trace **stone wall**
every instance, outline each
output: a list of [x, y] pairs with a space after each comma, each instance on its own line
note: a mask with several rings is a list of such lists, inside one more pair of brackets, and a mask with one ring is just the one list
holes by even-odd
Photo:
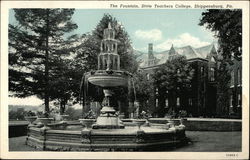
[[198, 120], [188, 120], [183, 124], [186, 126], [186, 130], [193, 131], [241, 131], [242, 129], [242, 122], [237, 120], [225, 121], [219, 121], [213, 120], [215, 121]]
[[27, 128], [28, 124], [9, 124], [9, 138], [13, 137], [26, 136], [27, 134]]
[[[186, 126], [186, 130], [189, 131], [241, 131], [242, 129], [242, 120], [234, 119], [219, 119], [197, 118], [187, 118], [189, 119], [185, 120], [183, 124]], [[165, 124], [168, 120], [165, 118], [152, 118], [148, 120], [152, 123]], [[179, 123], [179, 119], [173, 119], [176, 125], [180, 124]]]

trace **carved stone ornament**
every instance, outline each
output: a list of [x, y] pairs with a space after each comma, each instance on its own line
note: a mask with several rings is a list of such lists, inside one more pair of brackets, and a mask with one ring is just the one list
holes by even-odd
[[137, 131], [137, 133], [135, 141], [137, 143], [141, 143], [145, 142], [145, 141], [144, 137], [145, 133], [144, 131]]
[[87, 144], [91, 143], [91, 139], [90, 141], [91, 135], [91, 131], [89, 130], [82, 130], [81, 135], [81, 143]]

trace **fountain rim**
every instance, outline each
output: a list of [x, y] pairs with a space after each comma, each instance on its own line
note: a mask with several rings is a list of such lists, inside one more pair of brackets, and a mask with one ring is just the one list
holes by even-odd
[[120, 76], [124, 76], [133, 77], [133, 74], [127, 71], [119, 70], [115, 70], [109, 69], [111, 70], [93, 70], [86, 73], [86, 74], [90, 76], [101, 75], [109, 75], [116, 76], [114, 75]]

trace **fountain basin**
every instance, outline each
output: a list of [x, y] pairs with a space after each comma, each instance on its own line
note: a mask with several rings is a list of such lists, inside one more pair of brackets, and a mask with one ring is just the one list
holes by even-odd
[[92, 73], [90, 77], [88, 77], [88, 81], [93, 84], [99, 86], [106, 88], [112, 87], [123, 86], [127, 86], [128, 80], [128, 73], [123, 71], [117, 71], [113, 70], [109, 71], [103, 70], [99, 70], [93, 73]]
[[146, 123], [146, 120], [144, 119], [137, 119], [133, 120], [133, 123], [137, 125], [138, 127], [139, 130], [141, 126], [145, 123]]
[[31, 127], [29, 129], [29, 135], [26, 141], [28, 145], [45, 150], [68, 151], [146, 151], [150, 150], [151, 151], [155, 150], [159, 151], [163, 148], [171, 146], [175, 146], [186, 141], [185, 128], [181, 126], [175, 126], [175, 129], [171, 129], [167, 130], [162, 128], [155, 128], [143, 126], [138, 131], [138, 127], [129, 127], [127, 126], [123, 129], [96, 129], [86, 130], [79, 128], [76, 130], [60, 130], [50, 129], [44, 130], [43, 128]]
[[69, 117], [69, 115], [64, 115], [66, 114], [62, 115], [61, 116], [63, 121], [66, 121]]
[[91, 126], [95, 123], [95, 119], [79, 119], [80, 123], [87, 128], [91, 128]]
[[37, 119], [37, 116], [26, 116], [25, 119], [26, 120], [31, 124]]
[[37, 118], [37, 121], [42, 123], [42, 124], [46, 125], [50, 123], [55, 119], [53, 118]]

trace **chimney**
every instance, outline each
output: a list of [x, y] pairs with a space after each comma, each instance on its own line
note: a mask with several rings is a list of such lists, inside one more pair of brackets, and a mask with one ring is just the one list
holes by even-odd
[[153, 49], [153, 45], [154, 44], [150, 43], [148, 45], [148, 66], [150, 66], [154, 65], [154, 60]]
[[153, 57], [153, 43], [149, 43], [148, 46], [148, 59], [152, 59]]
[[149, 43], [148, 46], [148, 52], [149, 54], [153, 54], [153, 43]]

